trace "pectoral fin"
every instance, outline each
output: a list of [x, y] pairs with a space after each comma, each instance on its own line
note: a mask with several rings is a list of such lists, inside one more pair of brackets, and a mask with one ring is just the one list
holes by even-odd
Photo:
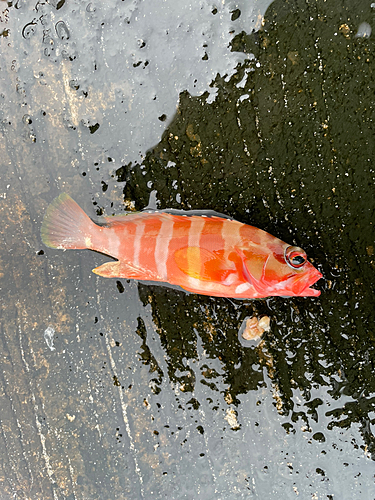
[[154, 279], [150, 274], [150, 273], [141, 269], [133, 267], [127, 264], [120, 261], [114, 261], [105, 263], [98, 267], [92, 270], [96, 274], [103, 277], [112, 278], [122, 278], [131, 279], [146, 280], [150, 280]]
[[191, 277], [199, 280], [223, 283], [232, 270], [229, 265], [223, 258], [223, 252], [217, 252], [213, 253], [208, 250], [197, 247], [185, 247], [175, 252], [174, 257], [176, 264], [181, 271]]

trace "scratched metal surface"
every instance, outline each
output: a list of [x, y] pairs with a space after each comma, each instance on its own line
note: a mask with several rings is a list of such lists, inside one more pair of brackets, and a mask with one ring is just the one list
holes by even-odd
[[[122, 1], [0, 1], [0, 152], [0, 312], [1, 345], [0, 378], [0, 499], [141, 499], [332, 498], [374, 499], [374, 305], [373, 93], [374, 85], [373, 28], [375, 12], [369, 1], [277, 1], [270, 5], [242, 0], [238, 2]], [[272, 299], [242, 302], [191, 295], [172, 289], [119, 280], [103, 280], [90, 272], [107, 258], [87, 251], [63, 252], [44, 248], [38, 235], [45, 208], [60, 191], [67, 191], [91, 216], [144, 208], [151, 197], [160, 208], [213, 209], [262, 228], [283, 239], [303, 247], [325, 276], [320, 299]], [[244, 320], [255, 313], [271, 316], [272, 330], [257, 346], [243, 341], [239, 335]]]

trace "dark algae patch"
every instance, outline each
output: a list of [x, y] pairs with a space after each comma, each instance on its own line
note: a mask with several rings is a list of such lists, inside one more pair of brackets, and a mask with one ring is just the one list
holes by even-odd
[[[375, 449], [373, 412], [375, 408], [374, 349], [374, 267], [374, 183], [373, 97], [375, 62], [372, 52], [373, 38], [355, 37], [361, 22], [371, 23], [373, 13], [368, 2], [276, 2], [268, 9], [264, 26], [258, 33], [236, 35], [231, 48], [250, 55], [230, 80], [219, 75], [211, 85], [217, 89], [216, 100], [207, 104], [208, 93], [197, 97], [182, 92], [177, 113], [163, 135], [161, 142], [149, 151], [143, 163], [124, 166], [117, 171], [118, 179], [125, 183], [124, 195], [140, 209], [147, 204], [150, 191], [155, 190], [160, 207], [195, 209], [210, 208], [266, 230], [284, 240], [303, 247], [324, 276], [318, 285], [323, 291], [319, 299], [272, 299], [251, 305], [184, 295], [160, 288], [140, 287], [141, 298], [152, 305], [153, 315], [168, 356], [169, 377], [192, 392], [198, 376], [189, 369], [183, 378], [176, 376], [177, 370], [183, 370], [183, 358], [193, 359], [198, 335], [209, 353], [222, 361], [225, 381], [229, 383], [231, 400], [262, 383], [262, 370], [248, 368], [256, 363], [266, 367], [275, 387], [275, 404], [281, 414], [290, 416], [292, 428], [314, 426], [319, 412], [329, 419], [328, 429], [358, 424], [364, 441], [362, 448], [374, 456]], [[254, 308], [274, 318], [273, 329], [256, 352], [237, 345], [237, 332], [247, 309]], [[318, 386], [325, 386], [334, 402], [334, 408], [312, 395]], [[297, 390], [305, 403], [297, 411], [294, 395]]]

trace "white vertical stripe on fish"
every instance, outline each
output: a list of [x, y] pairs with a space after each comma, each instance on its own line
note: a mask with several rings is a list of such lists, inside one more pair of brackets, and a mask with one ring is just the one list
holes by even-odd
[[[190, 229], [189, 227], [188, 246], [191, 247], [200, 247], [200, 240], [205, 223], [207, 219], [206, 217], [193, 216], [191, 222]], [[193, 288], [199, 288], [201, 284], [201, 281], [188, 275], [187, 279], [189, 286]]]
[[136, 228], [134, 240], [134, 251], [133, 260], [134, 266], [139, 267], [139, 260], [141, 245], [141, 240], [145, 230], [145, 226], [144, 222], [141, 220], [136, 222]]
[[106, 244], [104, 248], [102, 246], [99, 250], [108, 255], [110, 255], [115, 258], [119, 258], [120, 250], [120, 239], [113, 228], [102, 228], [102, 239], [106, 234]]
[[236, 221], [229, 220], [224, 222], [222, 227], [221, 236], [224, 242], [224, 247], [225, 251], [232, 249], [237, 245], [242, 243], [241, 239], [240, 230], [242, 224]]
[[155, 249], [155, 261], [159, 278], [167, 282], [168, 273], [167, 272], [167, 262], [169, 254], [169, 244], [171, 239], [173, 235], [173, 218], [165, 216], [161, 219], [162, 223], [156, 240]]
[[188, 245], [190, 247], [200, 247], [200, 240], [203, 229], [207, 218], [203, 217], [193, 216], [189, 230]]

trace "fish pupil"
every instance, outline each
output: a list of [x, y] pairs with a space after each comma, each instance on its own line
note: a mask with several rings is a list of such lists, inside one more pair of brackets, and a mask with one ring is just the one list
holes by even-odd
[[292, 257], [292, 264], [298, 267], [304, 264], [305, 262], [305, 258], [303, 256], [299, 255]]

